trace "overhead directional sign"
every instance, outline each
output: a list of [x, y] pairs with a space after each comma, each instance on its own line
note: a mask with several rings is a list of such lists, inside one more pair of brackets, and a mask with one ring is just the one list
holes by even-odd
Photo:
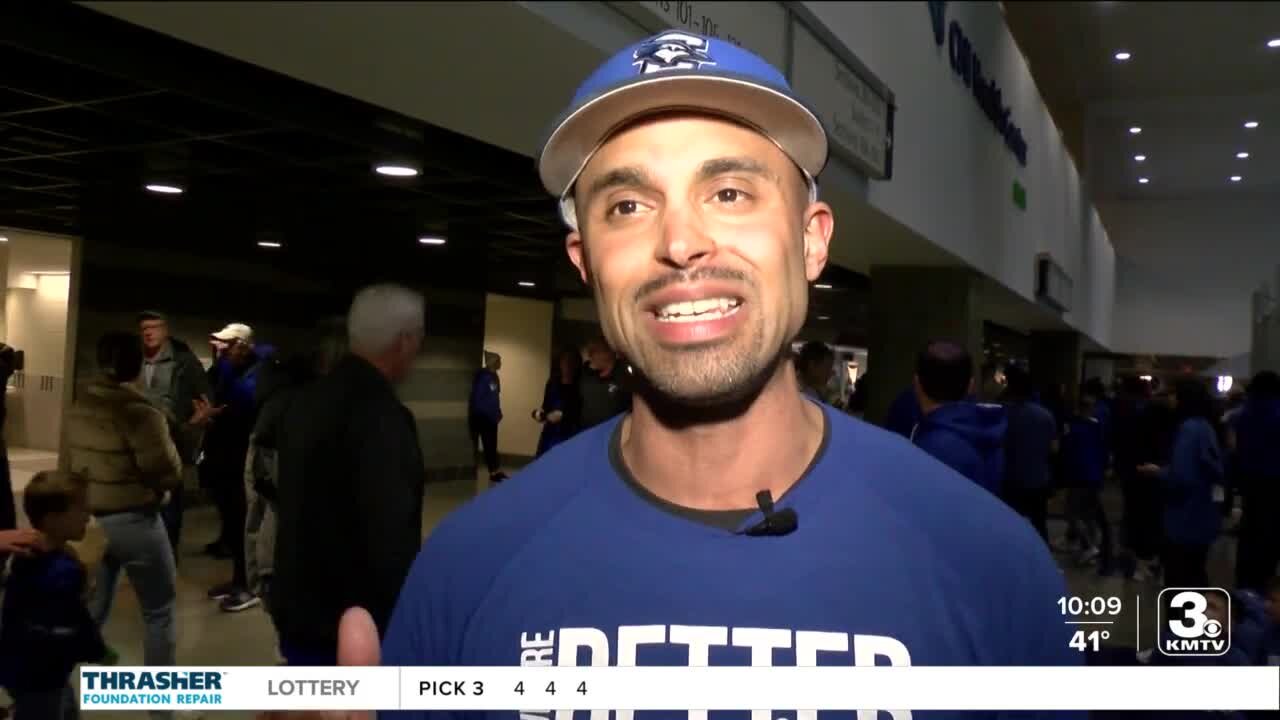
[[794, 25], [792, 73], [791, 81], [794, 91], [811, 105], [825, 125], [833, 150], [854, 163], [870, 177], [877, 179], [889, 178], [891, 166], [891, 108], [889, 100], [817, 38], [805, 25], [797, 21]]

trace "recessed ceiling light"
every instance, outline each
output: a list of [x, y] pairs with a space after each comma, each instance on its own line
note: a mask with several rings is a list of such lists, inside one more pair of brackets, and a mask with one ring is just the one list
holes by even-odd
[[8, 238], [4, 236], [0, 236], [0, 243], [5, 243], [10, 242]]
[[1236, 153], [1236, 158], [1241, 159], [1245, 159], [1249, 158], [1250, 154], [1244, 151]]
[[387, 164], [376, 166], [375, 171], [379, 174], [395, 177], [412, 177], [419, 175], [419, 170], [415, 168], [403, 165]]
[[832, 289], [833, 286], [829, 284], [816, 284], [813, 286], [817, 289], [828, 290]]
[[1229, 178], [1231, 182], [1236, 183], [1241, 182], [1243, 178], [1241, 178], [1243, 177], [1238, 175], [1234, 175]]
[[162, 194], [180, 194], [184, 192], [183, 188], [173, 185], [152, 183], [154, 184], [148, 184], [144, 187], [149, 191]]
[[1134, 160], [1137, 162], [1144, 162], [1147, 158], [1147, 156], [1140, 154], [1134, 156]]
[[1138, 126], [1134, 126], [1129, 128], [1129, 133], [1135, 135], [1142, 133], [1142, 128]]
[[1256, 121], [1248, 121], [1243, 124], [1246, 129], [1256, 129], [1260, 124]]
[[519, 281], [518, 284], [519, 286], [529, 288], [535, 287], [535, 283], [526, 281]]
[[432, 236], [423, 236], [418, 238], [418, 242], [424, 245], [429, 245], [438, 246], [446, 244], [446, 239], [442, 237]]
[[1280, 48], [1280, 38], [1273, 38], [1267, 42], [1267, 48]]
[[32, 271], [30, 274], [37, 277], [50, 276], [68, 276], [72, 273], [68, 271]]
[[1130, 60], [1132, 56], [1129, 52], [1125, 51], [1122, 51], [1115, 53], [1114, 58], [1118, 61], [1126, 61]]
[[282, 247], [282, 243], [273, 241], [260, 241], [256, 243], [259, 247], [268, 248], [274, 249]]
[[816, 318], [821, 321], [829, 320], [831, 316], [821, 315]]
[[1138, 179], [1139, 184], [1144, 184], [1144, 185], [1149, 183], [1149, 179], [1145, 177], [1142, 177]]

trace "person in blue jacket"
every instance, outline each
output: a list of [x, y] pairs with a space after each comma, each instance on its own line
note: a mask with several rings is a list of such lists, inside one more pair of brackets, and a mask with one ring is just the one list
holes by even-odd
[[1007, 386], [1005, 397], [1007, 403], [1008, 427], [1005, 436], [1005, 478], [1003, 495], [1013, 508], [1029, 520], [1044, 540], [1048, 543], [1047, 508], [1052, 491], [1052, 460], [1059, 447], [1059, 433], [1053, 414], [1034, 400], [1032, 379], [1028, 369], [1011, 364], [1006, 370]]
[[1097, 561], [1100, 574], [1109, 574], [1113, 557], [1111, 527], [1101, 500], [1101, 495], [1107, 467], [1107, 453], [1104, 427], [1096, 415], [1099, 400], [1085, 386], [1081, 392], [1077, 413], [1067, 424], [1061, 444], [1065, 479], [1068, 489], [1068, 522], [1074, 536], [1080, 538], [1081, 550], [1078, 560], [1082, 565]]
[[23, 494], [23, 506], [30, 522], [43, 536], [46, 551], [14, 557], [0, 612], [0, 683], [13, 699], [15, 720], [46, 718], [59, 720], [78, 717], [76, 696], [68, 681], [77, 663], [101, 661], [109, 654], [97, 625], [86, 608], [87, 574], [69, 542], [83, 540], [89, 518], [88, 481], [83, 475], [46, 470], [34, 476]]
[[973, 361], [966, 349], [952, 341], [936, 340], [927, 344], [918, 356], [914, 387], [923, 416], [912, 435], [912, 442], [923, 450], [996, 496], [1001, 495], [1004, 476], [1004, 443], [1007, 421], [1005, 408], [1000, 405], [976, 403], [966, 399], [973, 390]]
[[1235, 437], [1237, 469], [1242, 477], [1243, 506], [1237, 554], [1236, 581], [1238, 586], [1261, 591], [1269, 579], [1275, 574], [1280, 563], [1280, 375], [1264, 370], [1248, 384], [1246, 402], [1236, 417], [1233, 428]]
[[1224, 479], [1223, 459], [1213, 422], [1215, 415], [1212, 398], [1206, 386], [1197, 379], [1185, 379], [1176, 384], [1174, 400], [1179, 419], [1171, 460], [1167, 468], [1148, 463], [1138, 469], [1160, 484], [1164, 501], [1162, 520], [1165, 542], [1162, 557], [1165, 585], [1169, 587], [1208, 587], [1207, 558], [1210, 547], [1219, 535], [1222, 519], [1214, 500], [1214, 485], [1221, 485]]
[[[567, 253], [595, 297], [604, 335], [626, 360], [636, 387], [631, 410], [575, 436], [504, 484], [446, 517], [427, 540], [407, 579], [383, 642], [380, 661], [390, 666], [631, 666], [1082, 665], [1057, 606], [1066, 586], [1047, 550], [1030, 526], [993, 496], [895, 436], [802, 395], [789, 349], [808, 316], [809, 285], [821, 277], [834, 227], [831, 207], [817, 199], [815, 180], [829, 154], [823, 124], [792, 94], [782, 73], [735, 43], [673, 29], [624, 48], [587, 79], [539, 155], [540, 176], [569, 226]], [[338, 653], [373, 638], [368, 617], [355, 610], [346, 616]], [[431, 713], [433, 717], [502, 718], [515, 712]], [[555, 713], [524, 711], [524, 718], [554, 718]]]
[[478, 440], [483, 450], [485, 462], [490, 476], [490, 483], [497, 484], [507, 479], [507, 475], [500, 470], [498, 450], [498, 426], [503, 418], [500, 399], [501, 383], [498, 373], [502, 365], [502, 357], [496, 353], [485, 351], [484, 356], [484, 365], [474, 376], [469, 402], [469, 424], [473, 450]]

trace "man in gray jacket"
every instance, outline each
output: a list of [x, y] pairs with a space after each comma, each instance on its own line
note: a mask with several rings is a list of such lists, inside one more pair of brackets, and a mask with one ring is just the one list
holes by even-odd
[[170, 336], [167, 318], [160, 312], [146, 311], [138, 316], [144, 359], [141, 388], [148, 400], [164, 413], [169, 425], [171, 437], [183, 464], [183, 483], [171, 493], [169, 502], [161, 511], [175, 560], [179, 557], [178, 549], [181, 535], [183, 508], [183, 489], [193, 482], [204, 428], [210, 418], [217, 415], [218, 409], [210, 407], [208, 399], [209, 386], [205, 369], [187, 344]]

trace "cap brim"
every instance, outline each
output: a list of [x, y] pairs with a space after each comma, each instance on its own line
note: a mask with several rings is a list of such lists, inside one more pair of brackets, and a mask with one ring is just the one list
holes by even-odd
[[539, 159], [539, 175], [546, 189], [558, 198], [567, 191], [599, 146], [628, 121], [657, 112], [684, 109], [727, 117], [753, 126], [772, 140], [799, 166], [810, 175], [816, 177], [826, 164], [828, 153], [826, 134], [818, 117], [801, 102], [779, 90], [753, 80], [727, 75], [711, 75], [695, 71], [672, 71], [632, 80], [601, 92], [559, 119], [545, 144]]
[[215, 333], [210, 335], [210, 338], [216, 340], [224, 342], [229, 342], [237, 339], [236, 336], [228, 334], [220, 333]]

